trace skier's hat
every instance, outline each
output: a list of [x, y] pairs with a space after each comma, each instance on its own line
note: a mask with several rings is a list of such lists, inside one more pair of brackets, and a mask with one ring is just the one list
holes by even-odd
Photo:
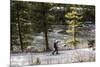
[[55, 40], [55, 42], [59, 42], [59, 40]]

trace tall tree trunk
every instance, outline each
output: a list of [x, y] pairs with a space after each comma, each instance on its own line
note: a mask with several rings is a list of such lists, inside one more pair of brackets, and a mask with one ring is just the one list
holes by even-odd
[[44, 22], [44, 28], [45, 26], [44, 30], [45, 42], [46, 47], [46, 51], [50, 51], [48, 40], [48, 29], [47, 24], [48, 23]]
[[23, 44], [21, 31], [21, 27], [19, 17], [19, 6], [17, 4], [17, 17], [18, 27], [19, 31], [18, 29], [19, 33], [20, 42], [21, 48], [22, 53], [23, 51]]
[[48, 25], [46, 17], [47, 17], [46, 13], [48, 12], [46, 12], [44, 7], [46, 6], [44, 6], [45, 4], [44, 2], [42, 6], [43, 8], [42, 12], [43, 10], [43, 14], [44, 18], [43, 16], [44, 25], [45, 29], [44, 27], [44, 33], [45, 39], [46, 51], [50, 51], [48, 40], [48, 34], [47, 36], [48, 32], [48, 26], [46, 25]]
[[50, 50], [48, 42], [48, 38], [47, 31], [44, 32], [45, 37], [45, 41], [46, 47], [46, 51], [49, 51]]
[[[10, 50], [13, 51], [13, 44], [11, 43]], [[12, 43], [12, 40], [10, 40], [11, 41]]]
[[76, 50], [77, 47], [76, 46], [76, 27], [75, 26], [76, 22], [74, 22], [73, 29], [74, 30], [73, 35], [73, 39], [74, 43], [73, 44]]
[[10, 37], [11, 38], [10, 41], [11, 45], [10, 46], [10, 50], [13, 51], [13, 47], [12, 40], [12, 24], [10, 28], [11, 32]]
[[75, 40], [76, 35], [76, 31], [75, 22], [73, 24], [73, 44], [75, 47], [76, 43], [75, 45], [76, 38]]

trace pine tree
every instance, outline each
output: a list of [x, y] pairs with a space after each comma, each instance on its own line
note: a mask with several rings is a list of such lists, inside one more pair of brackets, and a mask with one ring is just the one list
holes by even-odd
[[77, 40], [76, 36], [79, 31], [78, 28], [81, 24], [82, 22], [81, 21], [83, 17], [82, 14], [82, 8], [81, 7], [76, 5], [72, 5], [71, 7], [70, 5], [69, 12], [66, 12], [68, 13], [64, 16], [67, 18], [68, 30], [66, 30], [67, 33], [72, 34], [72, 39], [66, 41], [66, 42], [75, 46], [76, 46], [77, 43], [79, 43], [79, 40]]
[[48, 40], [48, 29], [51, 28], [50, 24], [51, 24], [54, 18], [54, 17], [50, 15], [49, 11], [52, 6], [50, 5], [52, 4], [44, 3], [36, 3], [38, 2], [34, 3], [33, 2], [32, 7], [31, 18], [33, 19], [31, 19], [33, 23], [31, 24], [33, 24], [33, 28], [34, 32], [39, 32], [37, 33], [42, 32], [43, 32], [44, 36], [45, 40], [44, 38], [46, 49], [46, 51], [49, 51], [50, 50]]
[[24, 49], [26, 46], [31, 44], [32, 43], [28, 41], [34, 40], [32, 39], [34, 38], [28, 36], [32, 34], [32, 29], [30, 28], [32, 28], [30, 15], [30, 11], [29, 6], [30, 8], [30, 3], [28, 2], [14, 1], [12, 1], [11, 6], [11, 49], [13, 52], [13, 45], [17, 45], [16, 46], [20, 45], [22, 53], [24, 50]]

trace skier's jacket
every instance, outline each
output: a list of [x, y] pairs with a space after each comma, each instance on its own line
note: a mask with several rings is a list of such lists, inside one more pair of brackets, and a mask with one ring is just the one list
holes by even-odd
[[54, 48], [57, 49], [58, 48], [57, 43], [56, 41], [54, 44]]

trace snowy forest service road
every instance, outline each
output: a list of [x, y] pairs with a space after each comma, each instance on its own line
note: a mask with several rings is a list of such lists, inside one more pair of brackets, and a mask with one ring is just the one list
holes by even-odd
[[36, 65], [37, 61], [38, 58], [39, 65], [40, 64], [44, 64], [42, 65], [47, 64], [54, 64], [69, 63], [84, 62], [91, 62], [95, 61], [95, 51], [93, 50], [90, 49], [92, 48], [88, 48], [84, 49], [80, 49], [72, 50], [66, 51], [68, 50], [64, 51], [59, 51], [60, 54], [56, 55], [51, 55], [51, 53], [46, 52], [48, 53], [44, 52], [46, 53], [30, 53], [16, 54], [11, 54], [11, 61], [10, 59], [11, 63], [11, 66], [23, 66], [32, 65]]

